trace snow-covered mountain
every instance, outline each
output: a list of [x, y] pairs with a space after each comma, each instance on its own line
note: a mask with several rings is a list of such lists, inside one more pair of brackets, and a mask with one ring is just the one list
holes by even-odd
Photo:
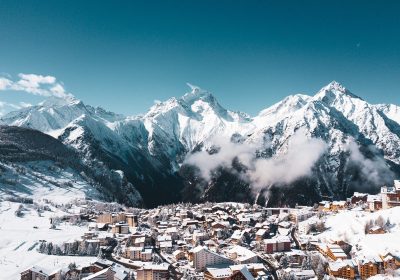
[[[254, 198], [253, 182], [242, 179], [243, 171], [236, 165], [222, 166], [209, 178], [200, 178], [197, 167], [184, 160], [187, 156], [198, 151], [218, 152], [221, 138], [231, 139], [248, 146], [257, 145], [256, 156], [268, 158], [287, 153], [291, 140], [300, 128], [307, 136], [321, 139], [327, 143], [327, 150], [313, 167], [311, 176], [302, 176], [290, 183], [275, 185], [284, 185], [276, 194], [273, 190], [271, 203], [280, 204], [297, 202], [310, 203], [324, 196], [341, 198], [356, 190], [376, 190], [377, 186], [388, 183], [400, 173], [400, 108], [395, 105], [372, 105], [353, 94], [337, 82], [332, 82], [313, 96], [299, 94], [291, 96], [251, 117], [244, 113], [230, 111], [221, 106], [212, 94], [190, 84], [191, 91], [180, 98], [173, 98], [156, 104], [143, 116], [127, 117], [89, 106], [74, 98], [64, 99], [52, 98], [38, 105], [11, 112], [0, 119], [2, 125], [27, 127], [41, 131], [56, 138], [79, 154], [83, 162], [98, 174], [110, 174], [118, 170], [134, 188], [140, 192], [146, 205], [151, 206], [179, 200], [250, 200]], [[286, 191], [289, 186], [291, 191]]]
[[135, 188], [127, 181], [122, 172], [116, 170], [107, 172], [99, 173], [81, 160], [80, 156], [77, 152], [56, 139], [37, 130], [13, 126], [0, 126], [0, 196], [11, 196], [15, 198], [50, 198], [54, 201], [86, 197], [104, 200], [119, 200], [131, 205], [141, 205], [142, 198]]

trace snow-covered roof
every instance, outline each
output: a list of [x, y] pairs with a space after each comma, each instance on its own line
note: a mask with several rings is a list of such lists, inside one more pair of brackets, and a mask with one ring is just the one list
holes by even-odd
[[232, 254], [233, 253], [237, 254], [236, 260], [241, 261], [239, 262], [245, 261], [252, 258], [257, 256], [254, 252], [244, 247], [236, 245], [237, 246], [234, 246], [228, 250], [228, 253]]
[[54, 268], [50, 269], [45, 267], [33, 266], [30, 270], [35, 272], [49, 276], [54, 274], [58, 272], [59, 270], [60, 269], [55, 270]]
[[232, 272], [230, 268], [208, 268], [207, 271], [211, 274], [213, 278], [224, 278], [228, 277], [232, 275]]
[[263, 241], [265, 244], [278, 243], [291, 242], [290, 238], [287, 236], [278, 235], [276, 238], [266, 239], [263, 240]]
[[262, 236], [263, 235], [266, 233], [266, 229], [259, 229], [256, 233], [256, 235]]
[[354, 268], [356, 264], [355, 263], [353, 260], [349, 260], [345, 259], [347, 260], [340, 260], [333, 262], [329, 262], [329, 266], [332, 271], [337, 271], [344, 267], [349, 266]]
[[255, 279], [250, 272], [246, 266], [244, 266], [240, 271], [242, 274], [246, 279], [247, 280], [253, 280]]
[[88, 276], [81, 279], [83, 280], [98, 279], [98, 277], [103, 275], [103, 274], [107, 273], [110, 268], [106, 268], [102, 270]]
[[197, 253], [203, 250], [205, 250], [207, 249], [203, 246], [198, 246], [194, 248], [191, 250], [191, 252], [196, 253]]

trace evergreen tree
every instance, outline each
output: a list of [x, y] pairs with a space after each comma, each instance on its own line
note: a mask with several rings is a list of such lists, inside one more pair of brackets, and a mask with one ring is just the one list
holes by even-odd
[[287, 268], [289, 265], [289, 260], [287, 256], [285, 255], [284, 255], [280, 258], [280, 262], [279, 263], [282, 268]]
[[326, 272], [325, 270], [325, 266], [323, 262], [321, 261], [320, 261], [315, 272], [316, 272], [316, 274], [319, 278], [320, 279], [324, 276]]
[[49, 242], [49, 244], [48, 242], [45, 250], [46, 254], [51, 255], [51, 254], [53, 250], [53, 246], [52, 242]]
[[303, 260], [301, 267], [304, 270], [308, 270], [312, 269], [311, 259], [310, 256], [306, 256]]

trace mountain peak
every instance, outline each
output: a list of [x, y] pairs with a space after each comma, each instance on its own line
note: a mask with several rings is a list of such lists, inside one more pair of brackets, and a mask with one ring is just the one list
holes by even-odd
[[191, 89], [191, 93], [193, 94], [197, 94], [204, 91], [205, 90], [203, 90], [199, 87], [190, 83], [186, 83], [189, 88]]
[[339, 98], [342, 99], [346, 97], [354, 98], [362, 100], [360, 97], [352, 93], [340, 83], [334, 80], [320, 90], [314, 97], [314, 99], [321, 100], [330, 103], [330, 102]]
[[197, 100], [199, 99], [207, 101], [215, 99], [211, 93], [206, 90], [203, 89], [198, 86], [192, 85], [194, 84], [187, 83], [187, 84], [191, 90], [191, 91], [185, 94], [182, 98], [182, 100], [188, 103], [192, 103]]
[[345, 92], [346, 90], [346, 89], [343, 85], [338, 82], [334, 80], [331, 82], [326, 86], [324, 88], [332, 90], [336, 90], [338, 91]]
[[75, 105], [81, 102], [81, 101], [71, 96], [61, 98], [61, 97], [52, 96], [47, 98], [46, 99], [38, 104], [39, 105], [43, 107], [57, 107], [64, 106]]

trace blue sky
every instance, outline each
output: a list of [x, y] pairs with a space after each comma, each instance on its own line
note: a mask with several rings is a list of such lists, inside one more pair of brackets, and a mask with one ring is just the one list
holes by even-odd
[[[187, 90], [186, 81], [212, 91], [223, 106], [230, 109], [244, 111], [252, 115], [290, 94], [299, 93], [313, 94], [321, 87], [333, 80], [339, 81], [356, 94], [373, 103], [389, 103], [400, 104], [399, 82], [400, 78], [400, 1], [281, 1], [253, 0], [153, 1], [33, 1], [1, 1], [0, 2], [0, 74], [15, 81], [20, 80], [19, 73], [53, 76], [57, 79], [50, 86], [57, 85], [87, 103], [129, 115], [143, 113], [157, 100], [164, 100], [172, 96], [182, 96]], [[22, 102], [34, 103], [42, 99], [23, 88], [17, 91], [0, 91], [0, 100], [15, 104]]]

